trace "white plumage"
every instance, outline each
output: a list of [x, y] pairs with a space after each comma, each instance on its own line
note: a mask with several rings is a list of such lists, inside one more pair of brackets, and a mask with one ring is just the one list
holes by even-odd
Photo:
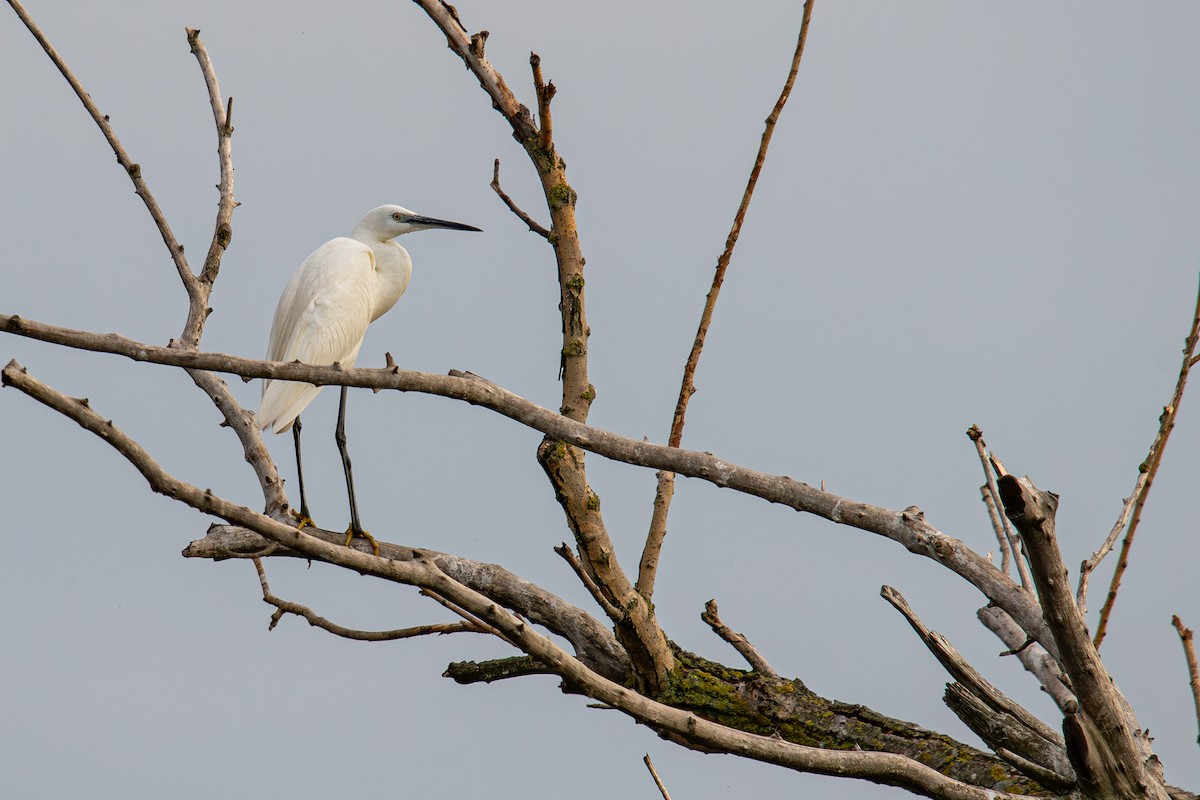
[[[406, 290], [411, 276], [412, 260], [405, 249], [393, 241], [398, 235], [431, 227], [478, 231], [472, 226], [421, 216], [400, 206], [388, 205], [376, 208], [363, 217], [348, 238], [340, 237], [325, 243], [304, 260], [282, 292], [272, 325], [267, 356], [269, 360], [325, 365], [337, 362], [351, 368], [357, 359], [368, 325], [393, 307]], [[301, 506], [297, 515], [301, 527], [312, 522], [305, 497], [301, 458], [299, 416], [320, 391], [321, 387], [303, 382], [268, 380], [264, 382], [258, 418], [261, 427], [278, 433], [293, 430]], [[348, 491], [351, 519], [346, 540], [348, 546], [356, 536], [367, 539], [376, 555], [380, 554], [377, 542], [360, 524], [344, 428], [347, 390], [342, 386], [336, 435]]]
[[[397, 235], [434, 227], [478, 231], [471, 226], [421, 216], [400, 206], [386, 205], [372, 210], [357, 224], [350, 237], [334, 238], [310, 254], [296, 270], [280, 297], [272, 325], [267, 356], [268, 360], [327, 365], [337, 362], [348, 368], [355, 363], [369, 323], [390, 310], [404, 293], [411, 277], [412, 261], [406, 250], [394, 241]], [[269, 380], [264, 382], [258, 420], [261, 427], [277, 433], [288, 431], [296, 418], [316, 396], [322, 387], [304, 383]]]

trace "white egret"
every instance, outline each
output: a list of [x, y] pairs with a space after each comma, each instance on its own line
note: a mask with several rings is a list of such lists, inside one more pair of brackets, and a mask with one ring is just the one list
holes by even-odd
[[[309, 255], [296, 270], [281, 295], [272, 323], [267, 356], [268, 360], [353, 367], [369, 324], [392, 308], [408, 287], [412, 268], [411, 256], [393, 239], [405, 233], [432, 228], [479, 231], [477, 227], [423, 216], [399, 206], [386, 204], [367, 213], [355, 227], [350, 237], [333, 238]], [[300, 414], [323, 388], [309, 383], [265, 380], [257, 419], [262, 429], [280, 433], [293, 430], [301, 505], [301, 526], [312, 523], [304, 492], [300, 445]], [[369, 540], [376, 555], [379, 547], [372, 536], [361, 528], [345, 436], [347, 388], [342, 386], [336, 435], [347, 485], [351, 516], [346, 545], [356, 536]]]

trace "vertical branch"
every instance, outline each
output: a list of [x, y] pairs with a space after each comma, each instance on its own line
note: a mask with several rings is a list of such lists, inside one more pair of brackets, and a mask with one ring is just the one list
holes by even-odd
[[233, 194], [233, 174], [231, 140], [233, 131], [232, 120], [232, 96], [223, 102], [218, 80], [209, 55], [199, 36], [199, 30], [188, 28], [186, 31], [191, 50], [199, 63], [206, 82], [218, 140], [217, 148], [220, 168], [219, 201], [214, 233], [199, 279], [204, 285], [211, 287], [217, 276], [221, 259], [232, 238], [231, 219], [236, 204]]
[[984, 488], [986, 500], [1002, 552], [1002, 571], [1008, 575], [1010, 558], [1015, 557], [1021, 586], [1028, 590], [1032, 590], [1032, 581], [1018, 542], [1010, 526], [1007, 518], [995, 513], [1000, 506], [1000, 497], [996, 482], [997, 471], [986, 448], [981, 429], [973, 424], [966, 434], [974, 442], [985, 476], [986, 484]]
[[[1146, 476], [1143, 481], [1140, 474], [1137, 487], [1126, 503], [1126, 509], [1132, 508], [1129, 527], [1122, 544], [1107, 596], [1101, 610], [1094, 639], [1095, 645], [1098, 649], [1106, 635], [1107, 627], [1128, 561], [1129, 554], [1151, 486], [1160, 465], [1167, 441], [1173, 429], [1191, 367], [1200, 359], [1196, 354], [1197, 345], [1200, 340], [1200, 290], [1198, 290], [1196, 304], [1190, 329], [1185, 341], [1181, 369], [1171, 401], [1164, 409], [1159, 419], [1160, 426], [1146, 460], [1140, 467], [1139, 472]], [[1086, 586], [1083, 569], [1091, 571], [1108, 552], [1102, 549], [1081, 567], [1080, 585], [1077, 602], [1083, 607], [1086, 597]], [[1123, 509], [1123, 515], [1129, 512]]]
[[[720, 291], [746, 216], [777, 122], [793, 88], [803, 53], [811, 19], [813, 0], [806, 0], [799, 34], [787, 77], [781, 92], [771, 112], [767, 118], [754, 163], [722, 252], [717, 261], [712, 284], [704, 305], [696, 335], [685, 365], [679, 394], [672, 421], [668, 442], [673, 447], [680, 446], [688, 402], [696, 390], [694, 377]], [[674, 473], [660, 471], [657, 475], [657, 487], [651, 522], [641, 560], [637, 585], [638, 590], [647, 600], [652, 597], [660, 555], [666, 533], [667, 520], [674, 487]]]
[[[575, 212], [577, 195], [566, 179], [564, 160], [558, 154], [553, 140], [550, 104], [556, 89], [543, 78], [540, 59], [532, 53], [530, 63], [542, 127], [537, 127], [528, 108], [520, 104], [486, 56], [487, 31], [468, 35], [455, 10], [440, 0], [415, 0], [447, 37], [449, 48], [461, 58], [509, 124], [515, 139], [522, 145], [537, 172], [550, 215], [548, 240], [556, 257], [562, 336], [560, 368], [562, 381], [561, 415], [585, 423], [596, 393], [588, 378], [587, 342], [590, 334], [585, 308], [584, 260], [578, 233]], [[638, 682], [654, 690], [663, 685], [675, 659], [647, 601], [637, 593], [621, 567], [600, 511], [600, 499], [587, 482], [584, 451], [548, 437], [538, 448], [538, 456], [576, 540], [584, 573], [594, 582], [607, 603], [620, 612], [614, 623], [618, 638], [629, 654]]]

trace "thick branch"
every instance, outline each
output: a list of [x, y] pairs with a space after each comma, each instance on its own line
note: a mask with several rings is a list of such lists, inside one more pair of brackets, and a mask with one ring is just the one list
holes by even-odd
[[[1082, 713], [1067, 717], [1068, 752], [1081, 781], [1099, 786], [1106, 796], [1166, 798], [1165, 788], [1147, 770], [1145, 760], [1150, 754], [1137, 724], [1126, 716], [1126, 707], [1090, 639], [1084, 619], [1077, 606], [1055, 537], [1054, 519], [1058, 503], [1057, 495], [1039, 490], [1029, 480], [1009, 474], [997, 481], [1005, 511], [1020, 532], [1044, 614], [1059, 649], [1059, 661], [1071, 681]], [[1081, 755], [1081, 743], [1088, 756]]]
[[506, 639], [558, 675], [573, 689], [611, 706], [689, 746], [709, 752], [725, 752], [803, 772], [854, 777], [903, 788], [942, 800], [1003, 800], [1014, 796], [961, 783], [906, 757], [890, 753], [834, 751], [790, 743], [778, 738], [747, 733], [701, 718], [692, 713], [659, 703], [594, 673], [524, 621], [441, 571], [434, 560], [415, 550], [410, 560], [391, 560], [330, 543], [174, 478], [161, 469], [135, 442], [84, 403], [61, 394], [28, 375], [19, 365], [11, 364], [3, 370], [4, 381], [65, 415], [111, 444], [145, 476], [153, 488], [200, 510], [250, 528], [275, 544], [312, 558], [385, 579], [427, 589], [448, 599], [499, 630]]
[[548, 437], [538, 448], [538, 459], [549, 479], [577, 542], [586, 573], [597, 585], [602, 596], [619, 612], [614, 622], [619, 640], [629, 654], [636, 674], [652, 693], [661, 689], [673, 664], [673, 658], [665, 636], [659, 627], [647, 602], [635, 589], [621, 568], [601, 515], [599, 498], [587, 482], [582, 462], [584, 451]]
[[340, 385], [419, 392], [451, 398], [490, 409], [560, 441], [624, 463], [676, 472], [889, 538], [915, 554], [934, 559], [976, 586], [989, 600], [1007, 611], [1031, 638], [1041, 642], [1054, 656], [1055, 646], [1036, 603], [983, 556], [929, 525], [919, 509], [911, 508], [901, 512], [850, 500], [783, 476], [772, 475], [730, 463], [714, 455], [640, 441], [575, 422], [466, 372], [444, 376], [400, 370], [354, 368], [260, 361], [222, 354], [188, 352], [139, 343], [115, 334], [96, 334], [65, 329], [0, 313], [0, 330], [78, 348], [121, 355], [140, 361], [213, 370], [255, 378], [293, 380], [322, 385]]
[[[458, 582], [571, 642], [579, 659], [594, 671], [618, 681], [624, 680], [629, 668], [627, 657], [608, 629], [589, 614], [559, 597], [495, 564], [484, 563], [445, 553], [379, 541], [380, 558], [397, 561], [413, 560], [418, 553], [434, 562], [439, 569]], [[217, 561], [233, 558], [295, 557], [308, 558], [306, 554], [275, 544], [248, 528], [213, 524], [204, 538], [192, 542], [183, 552], [184, 557], [211, 559]], [[342, 544], [346, 533], [305, 527], [305, 533], [331, 544]], [[353, 544], [369, 551], [370, 547], [364, 541], [355, 539]]]
[[881, 588], [881, 595], [903, 615], [925, 645], [948, 673], [974, 695], [993, 709], [1010, 715], [1042, 739], [1060, 748], [1064, 745], [1061, 736], [1031, 713], [1001, 692], [968, 663], [945, 637], [925, 626], [902, 595], [889, 585]]

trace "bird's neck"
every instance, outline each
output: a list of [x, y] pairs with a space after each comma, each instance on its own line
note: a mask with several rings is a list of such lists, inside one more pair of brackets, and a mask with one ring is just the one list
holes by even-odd
[[393, 240], [382, 240], [375, 237], [358, 239], [370, 247], [375, 257], [375, 269], [379, 282], [371, 317], [373, 321], [392, 308], [406, 290], [411, 277], [412, 261], [407, 251]]

